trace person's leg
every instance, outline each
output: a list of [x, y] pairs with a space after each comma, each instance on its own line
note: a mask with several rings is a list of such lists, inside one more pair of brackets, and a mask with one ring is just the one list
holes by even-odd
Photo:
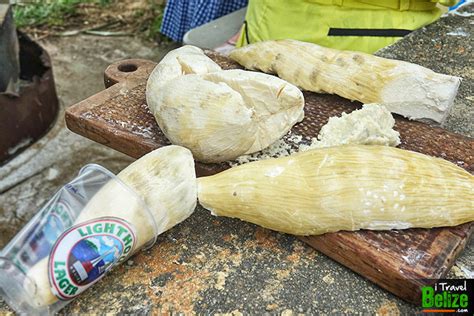
[[168, 37], [177, 42], [181, 42], [183, 37], [189, 26], [189, 11], [193, 6], [194, 0], [185, 1], [179, 0], [168, 0], [165, 9], [162, 23], [161, 28], [161, 33]]
[[248, 0], [210, 0], [206, 1], [192, 0], [169, 0], [166, 6], [161, 31], [163, 34], [178, 42], [182, 42], [185, 35], [189, 30], [193, 29], [246, 6]]

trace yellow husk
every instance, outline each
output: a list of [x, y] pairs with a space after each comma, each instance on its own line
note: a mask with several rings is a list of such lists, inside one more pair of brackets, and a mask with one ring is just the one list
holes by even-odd
[[437, 73], [429, 69], [415, 64], [402, 61], [383, 58], [359, 52], [345, 51], [323, 47], [315, 44], [292, 40], [276, 40], [255, 43], [232, 51], [230, 57], [248, 69], [274, 74], [287, 81], [305, 90], [321, 93], [335, 94], [351, 100], [357, 100], [363, 103], [382, 103], [392, 112], [414, 119], [425, 119], [442, 122], [449, 111], [457, 92], [461, 78]]
[[473, 175], [445, 160], [391, 147], [358, 145], [316, 149], [286, 157], [265, 160], [242, 165], [213, 176], [198, 178], [198, 197], [200, 204], [219, 216], [236, 217], [274, 230], [297, 235], [314, 235], [337, 231], [366, 229], [379, 230], [421, 227], [453, 226], [474, 220], [474, 186]]

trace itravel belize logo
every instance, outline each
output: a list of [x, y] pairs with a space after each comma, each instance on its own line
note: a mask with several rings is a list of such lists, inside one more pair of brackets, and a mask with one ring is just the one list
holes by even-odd
[[474, 279], [445, 279], [436, 281], [434, 285], [421, 287], [421, 303], [424, 313], [437, 313], [445, 315], [474, 315]]
[[126, 259], [133, 251], [136, 241], [136, 232], [131, 224], [119, 218], [111, 217], [101, 217], [72, 227], [63, 233], [58, 239], [51, 252], [48, 269], [50, 284], [54, 294], [60, 299], [65, 300], [74, 298], [103, 277], [112, 267]]

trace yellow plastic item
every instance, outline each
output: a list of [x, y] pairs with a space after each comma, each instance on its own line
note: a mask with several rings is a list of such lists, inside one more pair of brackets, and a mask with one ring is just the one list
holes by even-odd
[[294, 39], [318, 44], [327, 47], [345, 50], [354, 50], [372, 53], [383, 47], [390, 45], [411, 31], [436, 21], [443, 12], [437, 5], [438, 3], [447, 6], [455, 4], [457, 0], [441, 0], [437, 1], [423, 0], [284, 0], [250, 0], [244, 25], [238, 42], [237, 47], [260, 41], [282, 39]]

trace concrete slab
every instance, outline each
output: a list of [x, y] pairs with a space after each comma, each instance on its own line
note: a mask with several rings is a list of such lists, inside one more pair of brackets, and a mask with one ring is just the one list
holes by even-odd
[[[199, 206], [188, 220], [159, 237], [154, 247], [137, 255], [114, 271], [68, 306], [62, 313], [129, 313], [138, 314], [166, 312], [187, 313], [276, 314], [293, 315], [303, 313], [404, 315], [419, 312], [419, 308], [402, 301], [309, 247], [292, 236], [269, 231], [234, 219], [213, 217]], [[99, 163], [116, 172], [126, 166], [132, 159], [73, 134], [65, 129], [62, 118], [54, 129], [42, 140], [0, 170], [0, 248], [8, 241], [56, 189], [74, 176], [82, 165], [91, 162]], [[58, 88], [63, 107], [79, 101], [103, 88], [102, 73], [106, 66], [114, 60], [130, 57], [157, 59], [164, 52], [132, 38], [101, 38], [79, 36], [54, 39], [44, 42], [52, 57]], [[473, 245], [472, 241], [452, 270], [451, 277], [465, 277], [472, 272]], [[401, 47], [416, 56], [424, 53], [415, 51], [416, 46]], [[445, 34], [455, 21], [450, 20], [439, 33]], [[472, 64], [466, 63], [467, 77], [472, 77]], [[0, 301], [0, 312], [10, 309]], [[469, 130], [459, 129], [455, 123], [452, 128], [469, 134]], [[473, 89], [468, 81], [468, 89]]]

